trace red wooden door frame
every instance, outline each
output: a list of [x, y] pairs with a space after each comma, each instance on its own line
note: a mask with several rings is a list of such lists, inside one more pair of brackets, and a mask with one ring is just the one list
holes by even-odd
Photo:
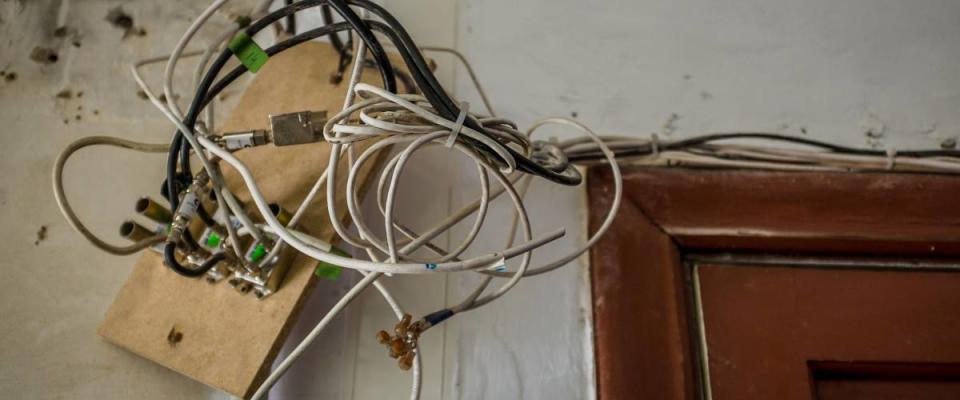
[[[624, 199], [615, 224], [591, 252], [591, 263], [598, 397], [603, 400], [636, 398], [667, 399], [696, 399], [701, 393], [689, 270], [685, 266], [685, 258], [691, 254], [713, 253], [824, 256], [839, 259], [846, 257], [893, 257], [915, 260], [956, 258], [960, 253], [960, 179], [942, 175], [912, 174], [870, 174], [655, 168], [626, 168], [624, 172]], [[590, 227], [596, 230], [612, 200], [613, 184], [609, 170], [601, 166], [589, 171]]]

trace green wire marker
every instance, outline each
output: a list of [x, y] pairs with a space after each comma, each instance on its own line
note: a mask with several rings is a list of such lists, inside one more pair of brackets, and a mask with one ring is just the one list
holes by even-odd
[[254, 262], [258, 261], [267, 254], [267, 250], [262, 244], [258, 244], [251, 252], [249, 256], [250, 260]]
[[245, 67], [252, 72], [256, 72], [265, 64], [269, 57], [260, 47], [260, 46], [247, 35], [245, 31], [241, 31], [229, 42], [228, 47]]
[[[342, 267], [321, 261], [318, 264], [315, 271], [317, 277], [326, 279], [332, 281], [336, 281], [342, 273]], [[345, 257], [349, 257], [349, 254], [335, 247], [331, 247], [331, 253]]]
[[209, 247], [216, 247], [220, 244], [220, 240], [219, 236], [215, 233], [211, 232], [207, 239], [206, 244]]

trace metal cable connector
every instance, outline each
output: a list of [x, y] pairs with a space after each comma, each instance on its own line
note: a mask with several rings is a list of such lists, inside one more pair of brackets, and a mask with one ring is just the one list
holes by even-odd
[[201, 205], [201, 195], [209, 179], [207, 173], [199, 173], [185, 192], [180, 204], [173, 216], [173, 220], [171, 224], [167, 239], [167, 243], [178, 243], [189, 226], [192, 219], [196, 216]]
[[226, 150], [233, 151], [262, 145], [268, 143], [268, 134], [266, 130], [252, 130], [243, 132], [227, 133], [217, 137], [214, 137], [214, 141]]
[[171, 213], [168, 209], [152, 199], [148, 197], [142, 197], [135, 203], [135, 211], [140, 214], [160, 224], [168, 224], [172, 221], [172, 217]]
[[303, 111], [297, 112], [270, 116], [270, 140], [274, 145], [279, 146], [303, 144], [319, 142], [323, 140], [323, 127], [327, 121], [327, 115], [326, 111]]

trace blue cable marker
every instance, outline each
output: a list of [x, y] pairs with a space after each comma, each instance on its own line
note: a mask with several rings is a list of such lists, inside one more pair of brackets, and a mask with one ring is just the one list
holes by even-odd
[[426, 263], [425, 265], [427, 269], [431, 270], [435, 270], [437, 268], [437, 264], [430, 263]]
[[492, 263], [489, 267], [485, 268], [489, 271], [501, 272], [505, 272], [506, 270], [506, 262], [505, 258], [501, 258], [494, 263]]

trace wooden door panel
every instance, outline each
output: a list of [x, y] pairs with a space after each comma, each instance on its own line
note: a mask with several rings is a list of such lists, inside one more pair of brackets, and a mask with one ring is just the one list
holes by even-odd
[[[940, 365], [960, 362], [960, 323], [954, 313], [960, 303], [960, 274], [943, 270], [924, 272], [857, 270], [854, 260], [874, 267], [886, 263], [949, 263], [960, 258], [960, 181], [955, 175], [754, 171], [750, 170], [624, 167], [624, 199], [615, 224], [591, 251], [591, 267], [598, 396], [601, 400], [642, 398], [690, 400], [712, 399], [813, 399], [902, 397], [911, 393], [921, 399], [940, 396], [956, 387], [956, 379], [918, 379], [900, 375], [883, 379], [825, 377], [811, 373], [810, 362], [825, 363]], [[612, 201], [614, 181], [608, 167], [591, 168], [588, 178], [591, 232], [600, 226]], [[708, 351], [701, 351], [695, 279], [700, 282]], [[786, 268], [782, 265], [743, 266], [742, 258], [785, 260], [783, 264], [806, 264], [806, 268]], [[846, 269], [824, 268], [809, 260], [839, 259]], [[728, 260], [741, 258], [735, 267]], [[960, 398], [949, 391], [945, 398]]]
[[808, 366], [816, 361], [960, 364], [960, 313], [956, 313], [960, 300], [960, 273], [892, 270], [864, 270], [825, 268], [796, 268], [769, 266], [738, 266], [705, 264], [696, 266], [710, 386], [713, 399], [813, 399], [817, 393], [829, 399], [841, 394], [883, 392], [883, 388], [908, 393], [944, 394], [943, 389], [958, 395], [956, 384], [936, 380], [892, 377], [884, 382], [872, 382], [868, 379], [815, 379]]

